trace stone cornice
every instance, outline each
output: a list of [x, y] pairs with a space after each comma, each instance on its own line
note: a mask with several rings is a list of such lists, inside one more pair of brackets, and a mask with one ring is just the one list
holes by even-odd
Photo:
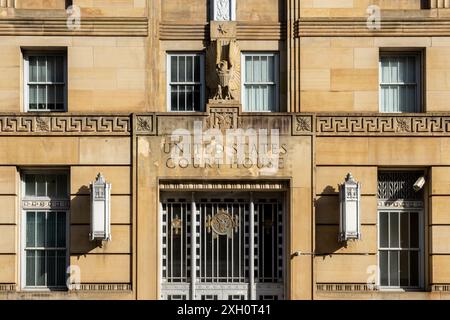
[[414, 17], [410, 18], [397, 18], [399, 19], [390, 18], [382, 19], [381, 24], [379, 29], [369, 29], [367, 26], [367, 18], [302, 18], [296, 21], [294, 29], [296, 37], [309, 37], [324, 36], [328, 37], [341, 36], [350, 36], [354, 37], [361, 36], [378, 36], [382, 37], [389, 36], [450, 36], [450, 18], [419, 18]]
[[[282, 40], [286, 38], [286, 23], [270, 22], [264, 23], [242, 22], [238, 22], [236, 28], [237, 36], [237, 40]], [[198, 24], [181, 23], [172, 21], [162, 21], [159, 26], [159, 36], [160, 40], [203, 40], [209, 38], [209, 24], [196, 23]]]
[[24, 35], [35, 36], [140, 36], [144, 37], [148, 35], [148, 18], [144, 17], [84, 17], [80, 21], [82, 27], [78, 30], [70, 30], [67, 26], [67, 17], [0, 17], [0, 36], [20, 36]]

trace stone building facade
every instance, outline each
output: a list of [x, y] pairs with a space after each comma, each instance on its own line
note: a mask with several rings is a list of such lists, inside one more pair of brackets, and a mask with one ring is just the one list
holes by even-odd
[[[438, 0], [181, 0], [66, 1], [4, 0], [0, 2], [0, 267], [0, 297], [4, 299], [370, 299], [450, 299], [450, 214], [446, 211], [450, 202], [450, 114], [446, 103], [450, 95], [450, 2]], [[361, 184], [360, 239], [339, 241], [339, 187], [349, 172]], [[100, 172], [111, 185], [111, 241], [90, 241], [90, 184]]]

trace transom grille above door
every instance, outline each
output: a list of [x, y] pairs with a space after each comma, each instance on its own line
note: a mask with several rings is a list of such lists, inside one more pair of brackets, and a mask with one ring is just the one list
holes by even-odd
[[270, 295], [279, 300], [284, 297], [284, 240], [283, 236], [284, 216], [284, 197], [282, 193], [262, 192], [224, 192], [220, 193], [200, 192], [179, 193], [175, 192], [161, 192], [161, 234], [162, 272], [161, 299], [172, 299], [178, 296], [185, 296], [189, 299], [258, 299]]

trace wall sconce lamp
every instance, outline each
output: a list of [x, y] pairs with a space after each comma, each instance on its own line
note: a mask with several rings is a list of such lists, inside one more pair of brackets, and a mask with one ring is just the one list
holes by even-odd
[[355, 181], [351, 173], [348, 173], [343, 184], [339, 184], [340, 210], [340, 218], [339, 241], [358, 240], [361, 238], [360, 227], [360, 209], [361, 187], [360, 183]]
[[111, 197], [111, 184], [106, 182], [102, 174], [100, 172], [97, 176], [95, 181], [90, 184], [91, 217], [91, 225], [90, 240], [105, 241], [111, 241], [110, 207]]

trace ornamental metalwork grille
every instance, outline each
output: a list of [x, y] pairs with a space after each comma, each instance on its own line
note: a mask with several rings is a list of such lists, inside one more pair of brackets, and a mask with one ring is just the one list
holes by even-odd
[[380, 271], [378, 283], [381, 289], [397, 288], [406, 289], [419, 289], [423, 287], [423, 272], [424, 268], [423, 257], [423, 246], [424, 238], [423, 234], [424, 214], [423, 189], [417, 192], [412, 188], [418, 178], [423, 175], [423, 171], [380, 171], [378, 175], [378, 233], [379, 245], [378, 258]]
[[22, 175], [23, 180], [22, 215], [23, 232], [22, 243], [22, 259], [23, 263], [22, 276], [22, 287], [28, 288], [66, 289], [66, 270], [68, 263], [67, 225], [68, 221], [67, 216], [70, 203], [68, 188], [68, 174], [54, 171], [54, 173], [28, 172]]
[[161, 192], [162, 272], [161, 299], [176, 299], [182, 297], [198, 300], [222, 300], [273, 299], [284, 299], [284, 248], [283, 228], [284, 214], [283, 195], [278, 193], [260, 193], [242, 192], [223, 195], [204, 192], [187, 193]]

